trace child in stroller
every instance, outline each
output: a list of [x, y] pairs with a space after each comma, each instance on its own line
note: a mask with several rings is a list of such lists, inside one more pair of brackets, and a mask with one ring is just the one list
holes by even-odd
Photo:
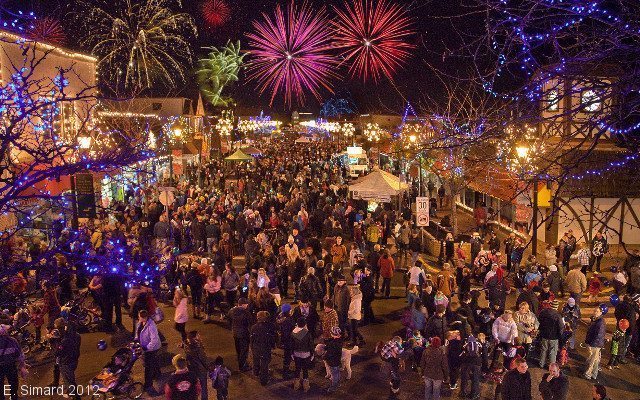
[[116, 351], [112, 357], [110, 362], [103, 367], [102, 371], [91, 380], [90, 384], [94, 391], [101, 394], [103, 398], [125, 397], [131, 399], [137, 399], [141, 397], [143, 393], [143, 386], [141, 382], [134, 381], [131, 375], [132, 369], [136, 361], [143, 354], [140, 345], [134, 342]]

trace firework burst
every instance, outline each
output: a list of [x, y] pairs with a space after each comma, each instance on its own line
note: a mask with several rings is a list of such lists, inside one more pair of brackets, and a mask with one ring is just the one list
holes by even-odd
[[59, 21], [51, 17], [45, 17], [43, 18], [35, 19], [28, 33], [30, 38], [37, 41], [42, 41], [54, 44], [64, 45], [67, 38], [62, 26]]
[[189, 14], [172, 12], [173, 0], [87, 0], [81, 3], [81, 8], [76, 15], [78, 21], [83, 24], [85, 36], [82, 40], [84, 44], [91, 47], [92, 51], [98, 58], [98, 68], [105, 81], [114, 83], [116, 92], [122, 90], [128, 92], [149, 88], [157, 84], [172, 88], [185, 81], [185, 71], [190, 67], [192, 59], [189, 39], [197, 34], [195, 25]]
[[201, 5], [201, 12], [207, 27], [211, 28], [215, 28], [219, 27], [223, 25], [229, 20], [230, 16], [230, 8], [224, 0], [205, 0]]
[[415, 33], [407, 9], [396, 3], [392, 3], [386, 0], [345, 0], [343, 8], [335, 8], [337, 17], [332, 23], [335, 36], [335, 46], [341, 50], [341, 56], [349, 65], [349, 71], [352, 76], [358, 76], [366, 81], [370, 78], [377, 82], [383, 74], [391, 80], [394, 73], [406, 60], [410, 55], [410, 51], [414, 46], [404, 40]]
[[248, 65], [248, 79], [258, 82], [258, 90], [262, 94], [268, 90], [272, 93], [270, 100], [272, 104], [277, 94], [282, 92], [286, 104], [291, 104], [294, 96], [300, 104], [305, 104], [305, 91], [311, 92], [318, 100], [322, 88], [332, 92], [330, 80], [336, 77], [334, 70], [336, 63], [335, 58], [330, 54], [332, 37], [324, 8], [317, 10], [311, 9], [305, 1], [300, 7], [291, 2], [285, 12], [277, 4], [273, 18], [263, 13], [263, 21], [254, 21], [253, 25], [255, 33], [248, 34], [251, 59]]

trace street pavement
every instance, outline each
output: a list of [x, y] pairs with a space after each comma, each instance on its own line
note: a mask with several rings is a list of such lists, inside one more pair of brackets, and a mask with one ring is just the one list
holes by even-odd
[[[275, 350], [271, 365], [272, 382], [264, 388], [252, 373], [239, 373], [235, 355], [233, 340], [227, 322], [219, 321], [209, 325], [193, 318], [187, 324], [187, 330], [196, 329], [201, 332], [206, 350], [211, 359], [221, 355], [232, 371], [229, 393], [230, 399], [321, 398], [343, 398], [372, 399], [387, 398], [389, 394], [388, 371], [382, 367], [379, 357], [375, 355], [373, 350], [376, 342], [387, 340], [401, 328], [400, 320], [401, 310], [405, 305], [404, 288], [401, 274], [396, 274], [392, 283], [392, 299], [374, 301], [373, 306], [376, 316], [383, 319], [383, 323], [360, 328], [367, 342], [352, 359], [353, 376], [349, 382], [344, 378], [339, 390], [333, 395], [325, 395], [322, 389], [328, 385], [322, 363], [318, 361], [310, 374], [311, 390], [307, 393], [293, 391], [291, 381], [282, 381], [282, 350]], [[87, 385], [90, 379], [97, 374], [119, 347], [126, 343], [127, 338], [124, 334], [110, 335], [101, 332], [83, 333], [80, 362], [76, 375], [78, 385]], [[607, 386], [611, 400], [640, 400], [640, 366], [633, 362], [616, 370], [607, 370], [605, 366], [598, 379]], [[582, 378], [584, 361], [586, 357], [585, 349], [578, 349], [576, 354], [570, 359], [569, 367], [566, 372], [570, 380], [570, 389], [569, 399], [591, 400], [591, 384]], [[178, 334], [173, 328], [173, 307], [164, 306], [167, 319], [158, 326], [167, 338], [168, 346], [163, 349], [161, 359], [163, 373], [166, 378], [173, 370], [170, 361], [172, 356], [180, 352]], [[399, 399], [415, 399], [423, 396], [423, 384], [418, 374], [407, 369], [402, 376], [402, 388]], [[52, 378], [52, 367], [50, 363], [33, 367], [25, 384], [35, 386], [43, 386], [49, 384]], [[534, 399], [541, 399], [537, 387], [543, 373], [541, 369], [531, 365]], [[482, 384], [482, 398], [492, 400], [494, 387], [491, 383]], [[139, 361], [134, 368], [134, 378], [142, 380], [142, 362]], [[110, 347], [103, 351], [97, 350], [97, 342], [102, 339], [106, 340]], [[578, 329], [577, 344], [584, 340], [586, 324]], [[608, 361], [608, 350], [603, 350], [602, 366]], [[131, 320], [125, 316], [124, 325], [131, 330]], [[215, 391], [210, 388], [209, 399], [215, 399]], [[515, 302], [515, 293], [509, 296], [510, 303]], [[453, 398], [458, 398], [459, 390], [453, 391]], [[433, 274], [437, 272], [436, 268], [430, 267]]]

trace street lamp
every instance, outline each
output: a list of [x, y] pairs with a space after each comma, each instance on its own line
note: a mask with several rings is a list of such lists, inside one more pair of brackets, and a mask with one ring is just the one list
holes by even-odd
[[[538, 175], [534, 172], [531, 180], [533, 187], [533, 205], [532, 228], [532, 254], [537, 257], [538, 209]], [[526, 144], [518, 144], [515, 149], [518, 163], [521, 169], [521, 179], [527, 182], [527, 166], [531, 163], [530, 157], [531, 147]]]
[[170, 136], [169, 151], [169, 179], [171, 186], [173, 183], [173, 143], [176, 141], [182, 141], [183, 139], [184, 126], [178, 118], [170, 127], [170, 132], [171, 138]]

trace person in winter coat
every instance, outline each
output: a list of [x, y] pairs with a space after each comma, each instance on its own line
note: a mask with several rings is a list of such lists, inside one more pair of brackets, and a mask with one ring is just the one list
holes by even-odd
[[440, 305], [436, 307], [436, 314], [431, 315], [427, 321], [425, 329], [425, 337], [430, 340], [432, 337], [436, 337], [440, 338], [440, 343], [444, 342], [446, 332], [448, 331], [448, 326], [447, 321], [445, 315], [446, 307]]
[[343, 342], [342, 337], [342, 333], [339, 327], [335, 326], [331, 329], [330, 338], [325, 341], [325, 347], [324, 360], [329, 368], [331, 384], [327, 389], [327, 393], [332, 393], [336, 391], [340, 382], [340, 375], [342, 351], [342, 346]]
[[144, 382], [143, 387], [146, 392], [153, 397], [157, 395], [157, 393], [153, 386], [153, 381], [160, 377], [161, 372], [159, 367], [158, 352], [161, 347], [161, 343], [156, 324], [149, 316], [147, 310], [139, 310], [138, 319], [133, 339], [138, 341], [144, 352]]
[[348, 254], [346, 248], [342, 243], [343, 242], [342, 237], [338, 236], [334, 244], [332, 245], [330, 253], [331, 253], [333, 265], [336, 265], [342, 267], [347, 263], [348, 258]]
[[450, 382], [450, 389], [454, 390], [458, 388], [457, 380], [460, 375], [461, 356], [463, 349], [463, 343], [460, 332], [459, 330], [452, 330], [447, 333], [447, 359], [449, 368]]
[[391, 280], [394, 273], [395, 267], [395, 263], [393, 259], [389, 254], [388, 250], [385, 250], [380, 258], [378, 262], [378, 266], [380, 271], [380, 274], [383, 279], [382, 287], [381, 290], [385, 298], [390, 298]]
[[340, 329], [346, 334], [348, 331], [349, 320], [348, 322], [348, 313], [351, 300], [351, 294], [349, 288], [346, 283], [346, 278], [342, 275], [337, 276], [337, 282], [333, 291], [333, 300], [334, 308], [337, 313]]
[[314, 346], [313, 336], [307, 327], [307, 321], [305, 317], [299, 317], [296, 323], [296, 326], [293, 330], [290, 337], [293, 357], [296, 368], [293, 387], [296, 391], [302, 387], [306, 393], [310, 388], [308, 376], [308, 371], [312, 366]]
[[182, 341], [185, 342], [187, 338], [186, 331], [186, 323], [188, 320], [188, 311], [187, 306], [188, 302], [188, 298], [180, 288], [177, 288], [174, 293], [173, 304], [175, 308], [174, 318], [175, 324], [175, 330], [179, 332], [181, 336]]
[[557, 300], [553, 300], [550, 304], [550, 308], [543, 309], [538, 315], [539, 327], [539, 336], [541, 340], [540, 360], [539, 367], [544, 368], [548, 357], [549, 363], [555, 363], [557, 354], [559, 349], [559, 342], [562, 337], [562, 334], [564, 330], [564, 322], [562, 317], [557, 310], [559, 304]]
[[[480, 395], [480, 387], [482, 358], [482, 346], [472, 334], [467, 339], [460, 356], [461, 372], [461, 397], [465, 398], [478, 399]], [[470, 378], [471, 380], [471, 391], [467, 392], [467, 385]]]
[[504, 309], [506, 301], [507, 296], [510, 291], [509, 285], [504, 277], [504, 272], [502, 268], [498, 267], [494, 276], [493, 276], [487, 281], [485, 285], [488, 290], [488, 298], [491, 308], [494, 305], [499, 305], [500, 309]]
[[184, 347], [185, 355], [188, 365], [190, 371], [196, 374], [200, 382], [201, 392], [201, 400], [208, 400], [208, 395], [207, 376], [209, 368], [208, 363], [208, 359], [199, 332], [194, 330], [189, 332], [187, 335], [187, 340]]
[[538, 388], [542, 396], [543, 400], [567, 400], [569, 388], [569, 380], [560, 369], [559, 365], [555, 363], [551, 363], [549, 366], [548, 372], [544, 374]]
[[585, 274], [581, 272], [580, 268], [578, 266], [574, 266], [567, 274], [565, 280], [565, 284], [566, 288], [570, 294], [570, 296], [576, 300], [576, 304], [579, 305], [582, 295], [587, 288], [587, 280]]
[[[568, 325], [574, 333], [581, 318], [581, 311], [579, 306], [576, 302], [574, 298], [569, 298], [566, 303], [563, 307], [561, 314], [565, 323]], [[569, 339], [567, 344], [569, 349], [575, 349], [575, 335], [571, 335]]]
[[290, 366], [292, 359], [292, 347], [291, 334], [296, 324], [295, 319], [293, 319], [291, 312], [291, 305], [287, 303], [283, 303], [281, 306], [281, 311], [276, 320], [280, 342], [284, 351], [283, 360], [283, 378], [288, 379], [290, 372]]
[[199, 378], [194, 372], [189, 370], [187, 361], [184, 355], [179, 354], [173, 357], [172, 362], [173, 365], [176, 370], [167, 380], [164, 391], [166, 400], [197, 399], [201, 394], [202, 389]]
[[430, 339], [430, 344], [423, 352], [420, 364], [425, 385], [425, 400], [430, 400], [432, 399], [439, 400], [442, 383], [449, 379], [449, 368], [447, 358], [443, 347], [440, 347], [442, 343], [440, 337], [434, 337]]
[[322, 317], [322, 338], [326, 340], [330, 339], [332, 330], [335, 327], [339, 326], [338, 314], [335, 310], [333, 301], [330, 299], [325, 301], [324, 308], [324, 313]]
[[[636, 321], [638, 316], [636, 305], [630, 295], [624, 295], [615, 307], [614, 315], [618, 324], [624, 319], [632, 323], [632, 321]], [[621, 364], [625, 364], [628, 362], [625, 358], [632, 339], [633, 329], [626, 329], [623, 342], [620, 343], [618, 356], [618, 360]]]
[[259, 377], [261, 385], [266, 386], [269, 381], [269, 364], [271, 360], [271, 350], [275, 347], [276, 339], [276, 335], [274, 327], [270, 320], [271, 317], [268, 311], [259, 311], [257, 314], [257, 322], [250, 330], [250, 337], [251, 349], [253, 357], [253, 371], [255, 375]]
[[492, 326], [492, 334], [496, 345], [494, 351], [492, 365], [498, 359], [500, 350], [504, 355], [504, 365], [505, 369], [509, 369], [510, 364], [512, 357], [507, 356], [518, 335], [518, 329], [511, 310], [505, 310], [501, 316], [495, 320]]
[[451, 270], [451, 265], [448, 263], [444, 263], [442, 272], [437, 276], [436, 281], [436, 289], [442, 292], [445, 296], [450, 297], [455, 291], [457, 289], [455, 276]]
[[531, 376], [528, 370], [528, 366], [526, 360], [523, 358], [517, 358], [515, 361], [516, 367], [505, 374], [502, 383], [501, 394], [503, 400], [532, 400], [531, 389]]
[[606, 326], [600, 307], [595, 307], [591, 321], [586, 334], [585, 342], [588, 351], [587, 366], [584, 377], [588, 380], [596, 380], [597, 378], [601, 356], [601, 350], [605, 343], [605, 338]]
[[538, 331], [539, 323], [537, 318], [534, 313], [530, 311], [528, 303], [523, 301], [519, 305], [518, 310], [515, 314], [514, 319], [518, 328], [518, 340], [525, 349], [525, 354], [528, 353], [533, 341], [533, 335]]
[[[58, 354], [59, 370], [65, 384], [71, 389], [70, 393], [75, 393], [77, 388], [76, 385], [75, 372], [77, 368], [80, 355], [81, 337], [80, 335], [76, 330], [75, 322], [68, 322], [58, 350]], [[77, 394], [73, 397], [76, 399], [82, 398]]]
[[320, 281], [316, 275], [316, 271], [314, 267], [307, 267], [307, 274], [301, 279], [299, 287], [300, 296], [308, 299], [314, 309], [315, 309], [318, 303], [322, 298], [323, 293]]
[[247, 362], [250, 339], [250, 334], [251, 314], [248, 308], [248, 302], [247, 298], [243, 297], [238, 300], [238, 305], [232, 308], [228, 313], [231, 323], [231, 328], [234, 340], [238, 363], [240, 371], [246, 371], [250, 369]]
[[362, 317], [362, 293], [358, 285], [350, 285], [349, 288], [350, 289], [351, 299], [348, 311], [349, 327], [349, 339], [352, 344], [356, 344], [360, 346], [364, 344], [364, 338], [357, 328]]
[[564, 297], [564, 292], [562, 278], [560, 274], [556, 265], [549, 265], [549, 272], [546, 279], [549, 285], [551, 292], [556, 296], [561, 295], [559, 296]]

